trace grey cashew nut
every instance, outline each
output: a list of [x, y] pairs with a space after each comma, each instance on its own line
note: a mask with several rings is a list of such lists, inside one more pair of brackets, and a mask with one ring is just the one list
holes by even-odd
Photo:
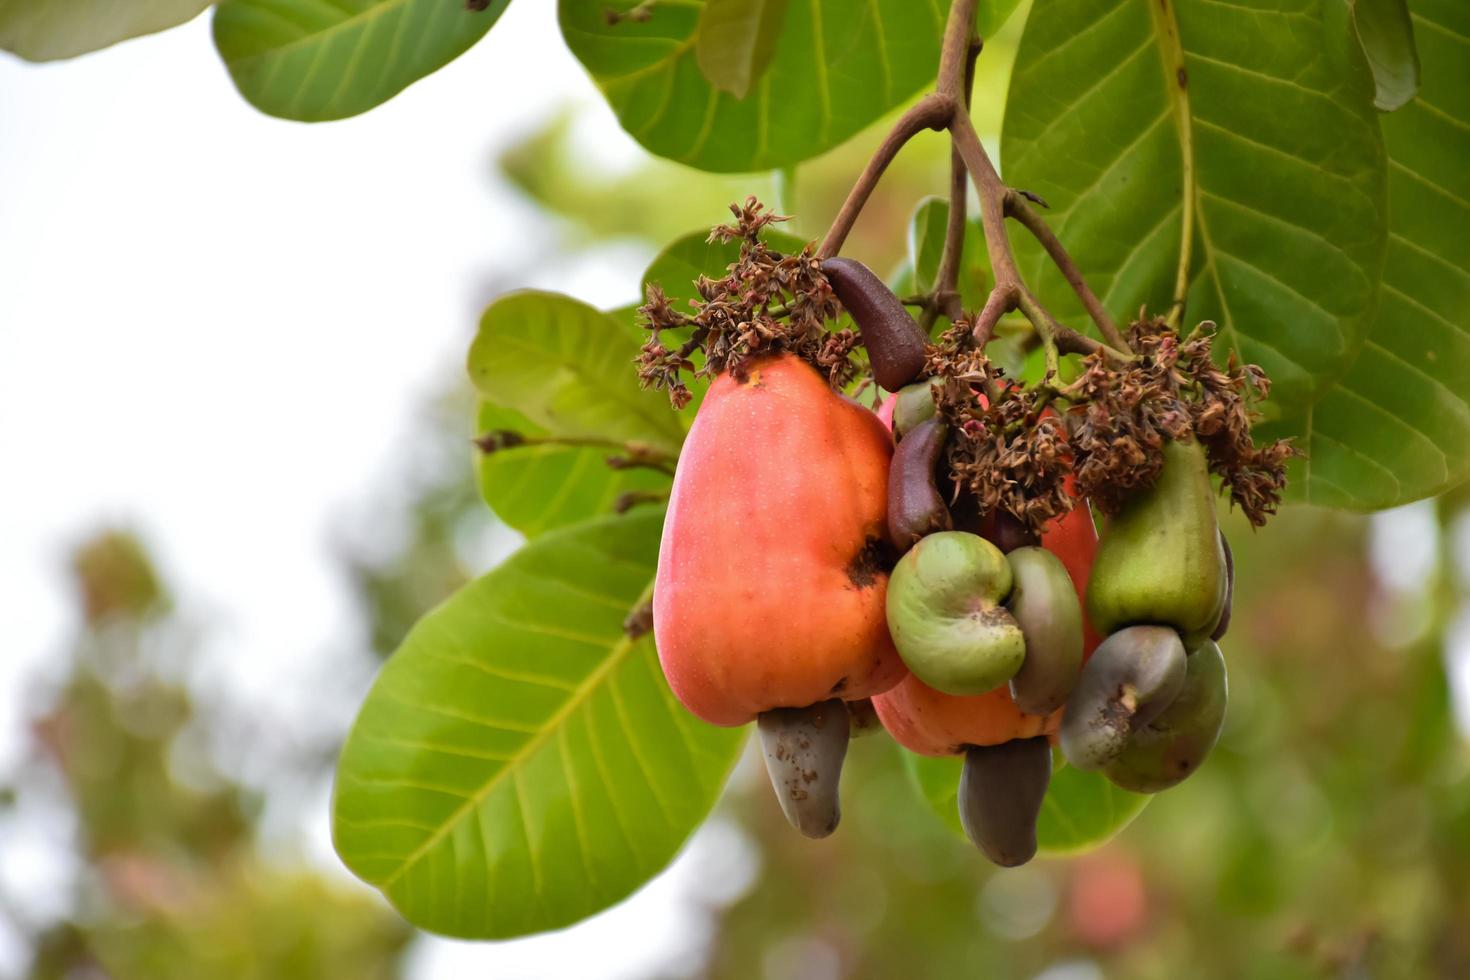
[[839, 781], [849, 739], [849, 716], [845, 702], [833, 698], [804, 708], [779, 708], [766, 711], [758, 715], [757, 724], [768, 773], [784, 815], [796, 829], [809, 838], [824, 838], [834, 831], [840, 819]]

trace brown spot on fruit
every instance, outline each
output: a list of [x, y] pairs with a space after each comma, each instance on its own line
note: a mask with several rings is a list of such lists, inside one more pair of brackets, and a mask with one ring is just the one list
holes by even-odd
[[892, 547], [888, 541], [877, 536], [869, 536], [865, 541], [863, 548], [856, 554], [846, 569], [847, 576], [854, 586], [860, 589], [871, 587], [879, 582], [892, 568], [895, 558]]

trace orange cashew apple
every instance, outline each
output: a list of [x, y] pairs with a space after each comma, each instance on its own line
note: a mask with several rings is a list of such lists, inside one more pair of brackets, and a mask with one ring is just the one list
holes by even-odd
[[748, 361], [742, 379], [724, 372], [714, 380], [683, 447], [664, 526], [653, 599], [654, 632], [664, 673], [677, 697], [693, 713], [714, 725], [737, 726], [773, 709], [804, 708], [830, 699], [859, 700], [891, 688], [905, 673], [886, 627], [885, 607], [889, 557], [886, 522], [887, 479], [893, 445], [875, 414], [831, 389], [815, 369], [790, 354], [781, 354]]

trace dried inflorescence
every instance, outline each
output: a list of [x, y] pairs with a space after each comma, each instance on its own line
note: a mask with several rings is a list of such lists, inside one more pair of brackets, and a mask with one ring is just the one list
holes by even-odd
[[[1284, 439], [1257, 448], [1249, 434], [1254, 417], [1246, 398], [1267, 396], [1270, 382], [1256, 365], [1240, 365], [1232, 353], [1223, 369], [1212, 360], [1213, 324], [1204, 323], [1183, 339], [1160, 319], [1142, 318], [1130, 328], [1129, 341], [1137, 357], [1118, 365], [1100, 351], [1085, 358], [1083, 374], [1069, 386], [1021, 388], [1008, 383], [979, 350], [967, 346], [968, 325], [961, 320], [930, 353], [927, 374], [943, 380], [936, 391], [939, 409], [952, 429], [949, 457], [955, 490], [973, 493], [983, 514], [1003, 509], [1037, 533], [1047, 521], [1070, 510], [1079, 497], [1089, 498], [1105, 512], [1115, 512], [1129, 496], [1153, 484], [1161, 469], [1163, 442], [1197, 437], [1205, 447], [1211, 466], [1252, 523], [1260, 526], [1279, 504], [1288, 460], [1299, 452]], [[1059, 396], [1072, 406], [1059, 415], [1048, 409]]]
[[[1183, 338], [1162, 319], [1140, 316], [1127, 333], [1134, 356], [1126, 360], [1102, 348], [1084, 358], [1082, 375], [1064, 387], [1055, 379], [1027, 388], [1008, 381], [971, 339], [972, 324], [962, 317], [928, 350], [923, 377], [935, 379], [938, 410], [949, 426], [950, 485], [956, 497], [969, 493], [982, 514], [1006, 511], [1035, 533], [1086, 498], [1110, 514], [1159, 478], [1164, 441], [1196, 437], [1204, 444], [1210, 465], [1251, 522], [1259, 527], [1279, 507], [1288, 460], [1299, 452], [1285, 439], [1257, 447], [1249, 434], [1255, 418], [1247, 399], [1267, 397], [1270, 382], [1257, 365], [1241, 365], [1232, 352], [1223, 368], [1211, 358], [1215, 326], [1207, 321]], [[690, 313], [677, 310], [658, 284], [650, 284], [639, 316], [651, 334], [637, 361], [642, 385], [667, 389], [676, 408], [692, 400], [685, 376], [711, 377], [725, 370], [740, 379], [752, 357], [789, 351], [824, 372], [834, 390], [847, 386], [859, 374], [861, 340], [852, 331], [827, 329], [842, 311], [810, 243], [798, 254], [781, 254], [761, 241], [761, 231], [785, 219], [752, 198], [731, 207], [735, 222], [712, 229], [709, 242], [740, 242], [739, 257], [719, 280], [700, 276]], [[668, 331], [682, 341], [672, 347], [664, 341]]]
[[1046, 411], [1051, 394], [1042, 388], [1027, 389], [1009, 383], [978, 348], [968, 347], [970, 324], [960, 319], [930, 351], [927, 373], [941, 382], [936, 386], [936, 405], [951, 428], [948, 455], [954, 493], [972, 493], [982, 514], [1005, 511], [1035, 532], [1053, 518], [1069, 512], [1076, 502], [1064, 483], [1072, 468], [1064, 418]]
[[[637, 361], [642, 385], [667, 389], [674, 406], [682, 408], [692, 398], [683, 376], [710, 377], [727, 370], [738, 379], [750, 357], [789, 351], [823, 371], [834, 389], [851, 383], [859, 370], [854, 355], [860, 341], [851, 330], [828, 331], [827, 322], [836, 319], [841, 311], [810, 244], [796, 255], [776, 252], [760, 240], [760, 231], [773, 223], [786, 220], [751, 197], [742, 205], [730, 205], [736, 222], [712, 229], [710, 242], [740, 241], [740, 256], [722, 279], [699, 278], [695, 283], [699, 298], [691, 301], [692, 313], [677, 311], [659, 285], [649, 284], [645, 303], [638, 311], [644, 326], [652, 332]], [[661, 336], [666, 330], [686, 339], [676, 346], [667, 346]], [[705, 362], [698, 366], [693, 357], [701, 351]]]
[[1089, 356], [1083, 376], [1072, 386], [1085, 405], [1073, 410], [1081, 418], [1072, 431], [1078, 489], [1106, 511], [1113, 511], [1135, 490], [1151, 485], [1158, 474], [1163, 440], [1197, 437], [1205, 447], [1212, 471], [1220, 476], [1233, 501], [1254, 525], [1261, 526], [1280, 504], [1287, 461], [1300, 452], [1285, 439], [1257, 447], [1250, 436], [1254, 416], [1247, 399], [1267, 397], [1270, 383], [1258, 366], [1239, 364], [1233, 351], [1222, 369], [1211, 356], [1215, 325], [1207, 321], [1182, 338], [1161, 319], [1141, 318], [1130, 327], [1129, 340], [1138, 358], [1118, 368], [1108, 364], [1101, 353]]

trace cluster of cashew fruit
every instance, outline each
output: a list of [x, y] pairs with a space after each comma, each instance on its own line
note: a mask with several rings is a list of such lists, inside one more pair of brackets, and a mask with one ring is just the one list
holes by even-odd
[[1229, 618], [1231, 566], [1219, 529], [1204, 454], [1197, 443], [1168, 443], [1161, 477], [1110, 519], [1100, 540], [1085, 500], [1034, 536], [1006, 513], [980, 514], [972, 497], [949, 481], [944, 452], [948, 435], [923, 372], [927, 338], [894, 295], [860, 263], [834, 257], [822, 265], [835, 293], [859, 326], [878, 385], [893, 392], [877, 414], [831, 389], [818, 371], [790, 354], [763, 355], [716, 377], [693, 424], [678, 466], [663, 535], [653, 601], [654, 629], [663, 669], [676, 696], [697, 716], [721, 726], [757, 721], [769, 774], [787, 819], [808, 837], [827, 836], [840, 820], [838, 781], [849, 738], [869, 701], [886, 730], [907, 749], [930, 756], [964, 755], [958, 807], [965, 831], [988, 858], [1006, 867], [1026, 862], [1037, 849], [1036, 822], [1052, 774], [1054, 741], [1072, 766], [1100, 771], [1128, 790], [1156, 793], [1196, 770], [1218, 736], [1225, 709], [1226, 673], [1216, 644]]

